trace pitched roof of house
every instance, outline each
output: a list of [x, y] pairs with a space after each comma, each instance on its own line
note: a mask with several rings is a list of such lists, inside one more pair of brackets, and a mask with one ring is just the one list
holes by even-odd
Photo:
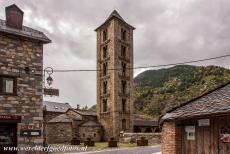
[[5, 33], [19, 36], [28, 38], [40, 41], [44, 43], [49, 43], [52, 41], [42, 32], [25, 26], [22, 26], [22, 29], [17, 29], [6, 26], [6, 21], [1, 19], [0, 20], [0, 32], [1, 32]]
[[48, 121], [48, 123], [60, 123], [58, 122], [63, 123], [67, 123], [72, 122], [71, 118], [65, 114], [60, 114], [62, 115], [59, 115]]
[[86, 121], [88, 122], [84, 122], [84, 123], [79, 126], [81, 127], [101, 127], [101, 124], [95, 121]]
[[72, 108], [69, 103], [61, 103], [57, 102], [43, 101], [43, 107], [44, 111], [53, 112], [58, 112], [65, 113], [68, 109]]
[[70, 108], [70, 110], [72, 110], [80, 114], [80, 115], [91, 116], [97, 116], [96, 112], [87, 110], [76, 109]]
[[134, 126], [156, 126], [154, 127], [158, 126], [158, 121], [148, 118], [138, 115], [134, 115]]
[[202, 116], [214, 114], [222, 114], [230, 112], [230, 83], [228, 83], [224, 85], [199, 97], [184, 104], [178, 107], [173, 109], [165, 114], [161, 119], [161, 121], [168, 120], [177, 120], [195, 117], [198, 116]]
[[101, 27], [111, 20], [111, 19], [116, 18], [119, 20], [123, 22], [130, 27], [134, 29], [136, 29], [134, 27], [130, 25], [126, 22], [125, 21], [116, 10], [114, 10], [105, 21], [103, 24], [102, 24], [97, 28], [94, 30], [96, 31]]

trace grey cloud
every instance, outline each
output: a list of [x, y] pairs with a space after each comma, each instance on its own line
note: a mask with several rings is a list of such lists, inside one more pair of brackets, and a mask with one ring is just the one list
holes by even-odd
[[[4, 19], [4, 7], [13, 3], [19, 5], [22, 9], [26, 10], [25, 15], [29, 19], [25, 23], [26, 25], [43, 31], [52, 39], [53, 43], [45, 46], [44, 51], [44, 67], [51, 66], [57, 69], [96, 69], [96, 36], [94, 29], [102, 23], [112, 11], [113, 9], [117, 9], [118, 11], [125, 20], [136, 28], [134, 35], [134, 48], [135, 66], [142, 66], [172, 63], [229, 54], [230, 52], [230, 8], [230, 1], [226, 0], [221, 0], [217, 1], [213, 0], [146, 0], [72, 0], [59, 1], [55, 0], [35, 0], [31, 1], [25, 0], [12, 0], [6, 1], [0, 0], [0, 17]], [[53, 86], [60, 89], [60, 97], [54, 98], [45, 98], [45, 99], [69, 102], [74, 106], [78, 104], [91, 106], [96, 103], [96, 74], [92, 72], [68, 73], [64, 74], [58, 73], [54, 74], [55, 81]], [[222, 59], [196, 64], [199, 65], [217, 65], [229, 68], [229, 59]], [[27, 14], [29, 9], [31, 13], [30, 16]], [[139, 73], [140, 69], [134, 73]]]

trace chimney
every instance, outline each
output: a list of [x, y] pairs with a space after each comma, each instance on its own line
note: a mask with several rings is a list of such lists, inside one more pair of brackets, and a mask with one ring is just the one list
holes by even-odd
[[77, 110], [81, 109], [80, 108], [80, 105], [78, 103], [77, 105]]
[[24, 12], [17, 6], [14, 4], [12, 5], [11, 5], [5, 8], [6, 18], [6, 26], [17, 29], [21, 30], [22, 29], [23, 21], [23, 16]]

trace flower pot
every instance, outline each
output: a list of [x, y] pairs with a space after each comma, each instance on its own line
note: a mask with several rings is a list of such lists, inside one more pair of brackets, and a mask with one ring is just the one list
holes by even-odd
[[109, 140], [111, 141], [108, 141], [108, 147], [117, 147], [117, 141], [113, 140]]
[[148, 146], [148, 140], [146, 139], [138, 139], [137, 142], [137, 146]]
[[94, 146], [95, 146], [95, 142], [90, 140], [86, 140], [88, 141], [84, 141], [84, 146], [89, 146], [87, 147]]
[[71, 145], [80, 145], [80, 140], [76, 139], [78, 138], [73, 138], [71, 141]]

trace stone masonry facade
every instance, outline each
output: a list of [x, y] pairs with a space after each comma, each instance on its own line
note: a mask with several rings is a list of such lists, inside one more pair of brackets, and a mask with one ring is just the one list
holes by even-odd
[[[42, 77], [43, 71], [43, 44], [44, 42], [35, 38], [33, 39], [20, 34], [25, 30], [30, 28], [24, 28], [21, 30], [17, 30], [17, 33], [13, 33], [16, 31], [14, 27], [9, 28], [1, 20], [0, 35], [0, 77], [10, 77], [15, 79], [14, 88], [15, 93], [11, 94], [0, 94], [0, 115], [19, 116], [21, 120], [17, 122], [15, 122], [17, 131], [16, 132], [16, 140], [17, 146], [27, 146], [43, 145], [43, 108], [42, 104], [43, 98], [43, 91], [42, 87], [43, 83]], [[25, 137], [20, 134], [22, 130], [30, 130], [37, 130], [41, 131], [41, 135], [34, 137]], [[8, 7], [9, 11], [13, 11], [22, 16], [21, 13], [22, 11], [15, 5]], [[8, 119], [7, 123], [0, 120], [0, 126], [9, 124], [14, 122]], [[40, 35], [37, 30], [30, 29], [32, 34], [34, 32]], [[25, 153], [24, 151], [19, 151], [18, 154]], [[11, 17], [10, 20], [14, 20]], [[6, 21], [7, 23], [12, 21]], [[51, 40], [49, 40], [45, 43], [47, 43]], [[18, 17], [16, 20], [19, 21]]]
[[[42, 61], [42, 57], [43, 53], [42, 46], [39, 42], [33, 41], [26, 39], [22, 39], [11, 35], [7, 35], [0, 33], [0, 68], [0, 75], [12, 76], [17, 78], [17, 94], [14, 96], [0, 96], [0, 113], [4, 115], [18, 115], [22, 118], [20, 123], [18, 123], [18, 145], [23, 146], [27, 145], [39, 144], [43, 144], [43, 137], [38, 137], [30, 138], [20, 137], [20, 130], [31, 128], [36, 128], [42, 130], [43, 118], [42, 97], [42, 68], [43, 66]], [[28, 75], [23, 72], [18, 71], [26, 69], [24, 68], [27, 67], [32, 68], [36, 70], [34, 74]]]
[[[97, 35], [97, 69], [101, 71], [97, 71], [97, 113], [99, 122], [101, 123], [105, 131], [104, 138], [106, 140], [111, 137], [118, 138], [121, 131], [130, 132], [134, 131], [133, 130], [133, 70], [128, 68], [133, 68], [133, 32], [134, 28], [126, 23], [115, 10], [106, 21], [106, 22], [96, 29]], [[126, 38], [122, 38], [122, 31], [124, 36]], [[118, 69], [116, 70], [110, 70], [112, 69]]]

